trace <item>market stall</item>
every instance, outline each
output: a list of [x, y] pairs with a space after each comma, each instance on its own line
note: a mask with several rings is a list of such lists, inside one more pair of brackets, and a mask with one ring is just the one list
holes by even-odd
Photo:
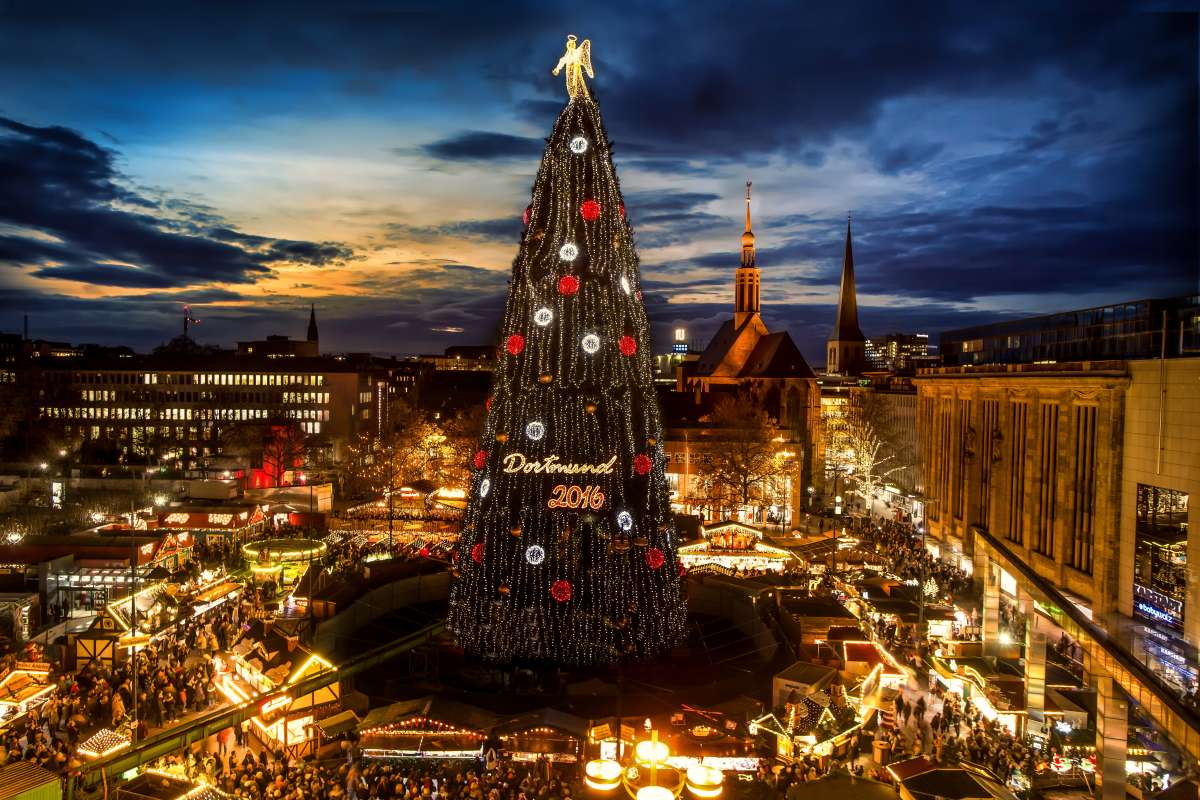
[[18, 662], [11, 667], [5, 668], [0, 675], [0, 725], [6, 724], [10, 720], [23, 714], [45, 702], [56, 688], [50, 677], [50, 664], [45, 662]]
[[238, 705], [258, 703], [258, 714], [251, 718], [251, 733], [269, 750], [282, 749], [294, 759], [314, 755], [317, 746], [316, 721], [340, 711], [340, 687], [337, 681], [310, 692], [294, 696], [291, 689], [307, 679], [337, 669], [331, 663], [297, 643], [294, 638], [283, 635], [256, 619], [218, 663], [218, 671], [214, 682], [218, 690], [231, 702]]
[[359, 726], [360, 746], [364, 757], [375, 759], [409, 758], [474, 759], [481, 755], [484, 741], [496, 720], [491, 713], [476, 707], [433, 696], [394, 704], [371, 711]]
[[582, 747], [587, 735], [587, 720], [552, 709], [544, 709], [510, 719], [496, 726], [490, 733], [498, 737], [506, 754], [514, 761], [533, 761], [543, 757], [554, 763], [577, 763], [582, 756]]
[[179, 607], [176, 597], [177, 585], [165, 582], [155, 582], [144, 587], [130, 596], [115, 599], [108, 603], [87, 629], [74, 637], [75, 668], [80, 669], [93, 660], [109, 666], [124, 658], [128, 648], [144, 646], [173, 628], [178, 619]]
[[207, 544], [222, 542], [232, 545], [248, 541], [262, 534], [265, 527], [265, 515], [258, 504], [239, 504], [234, 505], [174, 507], [158, 513], [157, 526], [159, 530], [177, 531], [199, 538]]

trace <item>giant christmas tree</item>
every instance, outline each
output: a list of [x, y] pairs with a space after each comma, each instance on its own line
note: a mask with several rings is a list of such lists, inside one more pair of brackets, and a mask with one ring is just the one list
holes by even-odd
[[541, 660], [577, 665], [646, 658], [670, 648], [680, 638], [686, 616], [665, 478], [660, 416], [652, 380], [647, 318], [641, 296], [638, 262], [599, 110], [584, 84], [583, 72], [592, 75], [589, 42], [568, 37], [567, 50], [553, 74], [565, 69], [570, 100], [553, 126], [534, 185], [500, 333], [501, 346], [481, 449], [475, 455], [470, 499], [464, 519], [450, 600], [449, 624], [465, 650], [492, 661]]

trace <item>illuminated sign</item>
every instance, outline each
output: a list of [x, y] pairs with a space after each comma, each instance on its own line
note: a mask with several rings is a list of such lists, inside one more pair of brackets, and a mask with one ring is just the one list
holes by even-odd
[[207, 515], [209, 523], [225, 526], [229, 525], [233, 518], [233, 515], [228, 513], [211, 513]]
[[176, 512], [167, 515], [164, 521], [168, 524], [186, 524], [189, 520], [189, 514]]
[[1134, 588], [1135, 595], [1134, 610], [1140, 616], [1178, 628], [1182, 627], [1184, 606], [1182, 602], [1166, 595], [1135, 583]]
[[265, 716], [278, 709], [288, 706], [291, 702], [292, 698], [285, 694], [267, 700], [262, 703], [260, 707], [260, 715]]
[[559, 508], [569, 508], [574, 509], [587, 508], [597, 510], [603, 507], [605, 497], [600, 486], [590, 485], [585, 488], [575, 485], [568, 486], [563, 484], [559, 484], [553, 487], [551, 499], [547, 501], [547, 506], [552, 509]]
[[617, 456], [612, 456], [608, 461], [597, 464], [575, 463], [561, 463], [558, 456], [551, 455], [539, 460], [530, 460], [523, 454], [518, 452], [510, 454], [503, 459], [503, 472], [511, 474], [517, 473], [556, 474], [588, 474], [603, 475], [612, 474], [614, 470]]

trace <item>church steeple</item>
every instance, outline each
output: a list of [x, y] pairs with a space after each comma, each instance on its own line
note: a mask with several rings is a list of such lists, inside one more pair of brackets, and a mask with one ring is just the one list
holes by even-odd
[[746, 189], [745, 229], [741, 239], [741, 267], [754, 267], [756, 258], [755, 247], [755, 238], [751, 226], [751, 191], [752, 183], [747, 180]]
[[756, 263], [755, 236], [751, 228], [751, 181], [746, 182], [746, 194], [745, 229], [741, 237], [741, 258], [740, 265], [735, 274], [735, 305], [734, 326], [739, 328], [750, 318], [760, 313], [760, 275]]
[[306, 340], [310, 342], [317, 343], [319, 339], [318, 329], [315, 314], [315, 303], [310, 305], [310, 319], [308, 323]]
[[827, 344], [827, 372], [837, 374], [854, 374], [862, 368], [865, 346], [865, 338], [859, 326], [858, 318], [850, 215], [848, 217], [839, 298], [835, 323]]

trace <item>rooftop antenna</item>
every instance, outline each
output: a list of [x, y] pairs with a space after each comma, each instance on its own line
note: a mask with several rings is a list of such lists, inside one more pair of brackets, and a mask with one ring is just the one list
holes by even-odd
[[188, 339], [189, 333], [189, 325], [199, 325], [201, 321], [193, 317], [190, 309], [190, 305], [184, 305], [183, 326], [183, 336]]

